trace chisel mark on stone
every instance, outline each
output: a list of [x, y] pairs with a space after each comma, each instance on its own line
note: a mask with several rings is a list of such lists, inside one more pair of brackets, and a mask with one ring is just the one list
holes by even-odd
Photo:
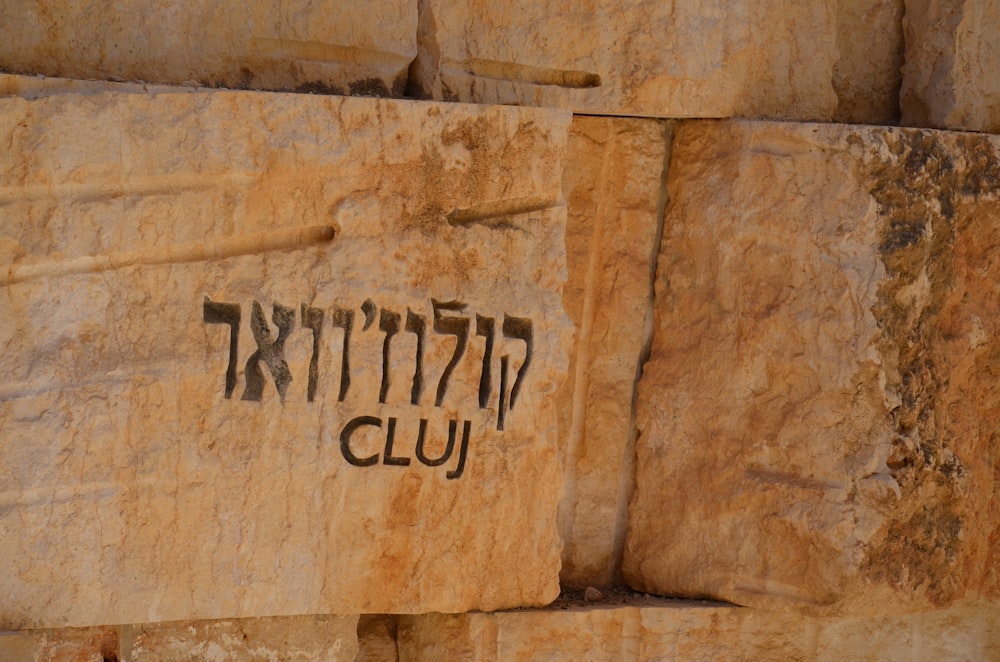
[[498, 218], [535, 212], [563, 206], [563, 202], [547, 199], [530, 197], [528, 198], [516, 198], [482, 203], [468, 208], [455, 209], [446, 216], [450, 225], [462, 225], [486, 221]]
[[512, 62], [474, 58], [453, 63], [466, 73], [477, 77], [521, 82], [530, 84], [561, 87], [575, 89], [595, 88], [601, 86], [601, 76], [595, 73], [582, 71], [539, 67]]
[[84, 256], [67, 260], [9, 266], [6, 277], [0, 276], [0, 286], [7, 285], [43, 277], [56, 277], [118, 269], [131, 266], [192, 263], [274, 251], [299, 249], [331, 241], [336, 233], [335, 227], [326, 225], [300, 227], [271, 232], [253, 234], [201, 242], [192, 242], [157, 248], [118, 252], [95, 256]]

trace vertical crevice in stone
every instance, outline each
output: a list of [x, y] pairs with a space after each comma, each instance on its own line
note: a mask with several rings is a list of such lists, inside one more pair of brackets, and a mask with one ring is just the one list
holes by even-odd
[[[606, 195], [598, 194], [599, 203], [593, 214], [593, 224], [588, 241], [586, 269], [584, 273], [583, 295], [575, 343], [575, 361], [573, 365], [573, 391], [569, 424], [565, 442], [565, 464], [563, 493], [559, 516], [559, 526], [564, 542], [573, 540], [578, 507], [577, 485], [580, 457], [584, 451], [590, 383], [591, 355], [591, 339], [596, 310], [603, 252], [605, 227], [607, 223], [606, 215], [601, 207], [605, 204]], [[594, 185], [595, 189], [607, 187], [607, 170], [611, 165], [609, 157], [613, 148], [614, 136], [605, 134], [601, 155], [601, 165]], [[570, 192], [564, 190], [564, 195], [568, 196]], [[568, 569], [576, 574], [575, 568]]]
[[418, 99], [426, 99], [441, 98], [439, 89], [440, 53], [440, 46], [437, 41], [437, 25], [430, 4], [430, 0], [418, 0], [417, 45], [417, 55], [409, 67], [405, 93], [407, 97]]
[[942, 45], [948, 41], [942, 39], [942, 35], [957, 35], [964, 16], [966, 7], [965, 3], [936, 3], [931, 0], [905, 0], [905, 11], [902, 19], [904, 50], [901, 78], [900, 102], [901, 124], [905, 126], [946, 126], [946, 119], [955, 106], [954, 69], [956, 62], [956, 52]]
[[354, 662], [397, 662], [399, 658], [397, 639], [398, 629], [397, 617], [393, 615], [381, 614], [364, 614], [359, 616], [357, 628], [357, 635], [359, 646], [359, 651]]
[[122, 659], [119, 633], [117, 628], [108, 628], [102, 633], [99, 644], [99, 654], [104, 662], [118, 662]]
[[638, 388], [645, 364], [650, 358], [654, 334], [654, 303], [658, 261], [664, 229], [666, 207], [669, 201], [667, 183], [672, 153], [674, 121], [663, 121], [664, 157], [660, 180], [655, 236], [649, 258], [649, 286], [645, 311], [645, 324], [643, 340], [636, 368], [636, 374], [632, 394], [630, 426], [631, 433], [624, 451], [625, 456], [622, 470], [619, 475], [619, 485], [614, 534], [613, 579], [614, 583], [623, 583], [622, 566], [628, 523], [629, 509], [636, 483], [636, 443], [639, 433], [636, 423], [636, 411], [638, 396]]
[[836, 36], [837, 58], [833, 65], [833, 85], [838, 100], [833, 119], [838, 122], [859, 123], [898, 124], [900, 116], [900, 95], [904, 49], [903, 24], [904, 0], [885, 0], [875, 3], [859, 3], [839, 0], [836, 11]]

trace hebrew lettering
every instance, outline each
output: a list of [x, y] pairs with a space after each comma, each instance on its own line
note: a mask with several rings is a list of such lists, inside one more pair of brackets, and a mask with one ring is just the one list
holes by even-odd
[[230, 328], [229, 357], [225, 380], [225, 398], [230, 399], [237, 383], [238, 343], [238, 337], [241, 318], [241, 308], [237, 303], [214, 302], [205, 296], [203, 306], [203, 319], [206, 324], [228, 324]]
[[453, 371], [464, 353], [468, 339], [470, 322], [467, 317], [446, 317], [442, 314], [447, 311], [457, 312], [464, 310], [466, 304], [456, 301], [442, 302], [432, 299], [432, 305], [434, 318], [433, 329], [434, 333], [456, 335], [456, 346], [452, 357], [444, 369], [439, 381], [435, 401], [436, 406], [441, 406], [447, 389], [447, 385]]
[[381, 311], [379, 323], [379, 329], [385, 333], [382, 355], [382, 378], [378, 402], [385, 403], [390, 383], [390, 349], [392, 337], [400, 331], [401, 315], [383, 308]]
[[486, 408], [491, 394], [491, 367], [495, 328], [495, 320], [491, 317], [486, 317], [476, 314], [476, 332], [477, 336], [485, 336], [485, 341], [479, 390], [479, 408]]
[[246, 385], [242, 400], [261, 401], [265, 379], [259, 362], [263, 361], [271, 374], [280, 397], [283, 401], [292, 377], [287, 363], [284, 357], [284, 344], [294, 326], [295, 310], [276, 303], [273, 306], [272, 320], [279, 330], [277, 340], [271, 340], [271, 332], [259, 303], [254, 300], [251, 315], [251, 330], [258, 348], [246, 362], [245, 371]]
[[331, 317], [334, 327], [343, 329], [343, 339], [341, 353], [341, 371], [338, 401], [344, 401], [350, 385], [350, 364], [349, 360], [350, 348], [350, 339], [353, 327], [354, 317], [354, 310], [346, 309], [334, 305]]
[[497, 430], [504, 430], [504, 424], [507, 401], [507, 386], [508, 378], [509, 356], [504, 354], [501, 358], [500, 390], [497, 417]]
[[[262, 401], [268, 371], [283, 404], [294, 377], [284, 353], [294, 331], [296, 312], [301, 316], [301, 327], [311, 335], [305, 400], [315, 402], [322, 377], [321, 370], [324, 347], [337, 344], [324, 332], [327, 316], [332, 327], [344, 331], [340, 347], [340, 376], [337, 402], [344, 402], [351, 385], [351, 341], [357, 309], [333, 304], [327, 308], [302, 303], [297, 310], [274, 302], [270, 322], [278, 329], [275, 335], [258, 300], [251, 301], [250, 330], [257, 347], [245, 361], [243, 401]], [[454, 462], [445, 477], [455, 480], [464, 473], [470, 441], [472, 421], [463, 421], [459, 440], [459, 419], [449, 420], [446, 446], [437, 458], [427, 453], [429, 419], [418, 418], [415, 446], [400, 445], [397, 417], [355, 416], [341, 430], [339, 441], [343, 457], [351, 466], [410, 466], [414, 456], [422, 466], [439, 467]], [[424, 392], [427, 342], [427, 316], [408, 306], [405, 315], [379, 306], [368, 298], [359, 306], [364, 318], [362, 332], [376, 325], [382, 333], [381, 381], [376, 403], [386, 404], [391, 384], [391, 357], [393, 337], [402, 332], [415, 334], [414, 365], [408, 404], [418, 407]], [[504, 342], [524, 343], [524, 358], [515, 374], [511, 374], [518, 348], [504, 344], [499, 361], [499, 393], [495, 429], [503, 431], [520, 396], [533, 354], [533, 320], [504, 313], [500, 327]], [[438, 381], [433, 403], [442, 408], [454, 373], [467, 349], [473, 320], [466, 303], [457, 300], [443, 301], [431, 298], [429, 302], [434, 337], [454, 336], [455, 343]], [[213, 301], [205, 296], [202, 315], [205, 324], [228, 324], [230, 336], [224, 395], [230, 400], [238, 382], [239, 348], [238, 341], [242, 317], [239, 303]], [[497, 317], [475, 313], [475, 335], [484, 339], [478, 390], [450, 397], [476, 397], [479, 409], [488, 409], [493, 389], [493, 357], [496, 350]], [[377, 428], [384, 441], [380, 452], [359, 456], [353, 435], [365, 427]], [[442, 358], [448, 354], [438, 351], [430, 355]], [[435, 342], [451, 342], [446, 337]]]
[[525, 341], [525, 357], [519, 369], [510, 394], [510, 409], [513, 410], [532, 357], [532, 343], [533, 339], [532, 320], [505, 315], [502, 328], [504, 338], [513, 338]]
[[411, 391], [411, 398], [410, 403], [414, 405], [418, 404], [423, 385], [423, 376], [422, 372], [423, 360], [424, 338], [426, 323], [424, 316], [418, 315], [408, 308], [405, 326], [405, 331], [414, 333], [416, 338], [415, 367]]
[[313, 336], [313, 344], [308, 373], [307, 402], [314, 402], [318, 379], [318, 362], [321, 344], [322, 331], [324, 319], [324, 313], [322, 309], [310, 307], [304, 303], [301, 305], [302, 327], [311, 329]]

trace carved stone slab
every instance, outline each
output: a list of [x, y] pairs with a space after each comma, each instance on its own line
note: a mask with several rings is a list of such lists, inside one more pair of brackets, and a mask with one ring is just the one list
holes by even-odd
[[0, 45], [0, 69], [9, 72], [87, 79], [105, 79], [257, 89], [309, 91], [359, 95], [402, 96], [409, 64], [416, 55], [417, 3], [399, 0], [360, 3], [259, 0], [210, 0], [145, 2], [141, 0], [42, 0], [30, 3], [6, 2], [0, 5], [0, 24], [5, 26], [6, 37]]
[[3, 311], [0, 317], [0, 557], [5, 558], [0, 624], [14, 627], [95, 624], [307, 613], [461, 611], [547, 603], [558, 594], [559, 550], [556, 391], [565, 377], [572, 326], [561, 305], [566, 253], [560, 182], [569, 116], [560, 111], [235, 92], [61, 95], [34, 101], [0, 100], [0, 142], [8, 146], [0, 170], [0, 245]]
[[1000, 138], [971, 134], [826, 125], [692, 121], [677, 130], [668, 185], [669, 200], [657, 274], [654, 341], [639, 387], [636, 493], [631, 508], [623, 573], [633, 587], [662, 594], [714, 597], [762, 607], [858, 613], [895, 613], [946, 605], [962, 598], [999, 597], [1000, 397]]

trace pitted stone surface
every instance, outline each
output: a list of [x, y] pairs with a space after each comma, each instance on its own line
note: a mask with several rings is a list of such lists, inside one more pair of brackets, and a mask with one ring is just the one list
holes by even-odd
[[565, 211], [559, 190], [569, 117], [560, 111], [235, 92], [62, 95], [32, 101], [0, 99], [0, 142], [8, 146], [0, 172], [0, 251], [4, 313], [0, 318], [0, 448], [6, 469], [0, 476], [0, 556], [7, 559], [0, 622], [9, 628], [311, 613], [459, 611], [548, 603], [557, 593], [560, 547], [555, 520], [561, 487], [557, 453], [556, 390], [565, 378], [572, 326], [563, 309]]
[[1000, 383], [996, 378], [1000, 357], [1000, 264], [994, 258], [1000, 248], [1000, 142], [988, 136], [899, 129], [741, 122], [690, 122], [678, 129], [668, 185], [669, 204], [657, 273], [654, 342], [639, 388], [636, 494], [631, 506], [623, 573], [632, 587], [658, 594], [708, 596], [754, 606], [857, 613], [888, 613], [945, 606], [961, 598], [1000, 597], [997, 553], [1000, 525], [995, 506], [1000, 486]]

